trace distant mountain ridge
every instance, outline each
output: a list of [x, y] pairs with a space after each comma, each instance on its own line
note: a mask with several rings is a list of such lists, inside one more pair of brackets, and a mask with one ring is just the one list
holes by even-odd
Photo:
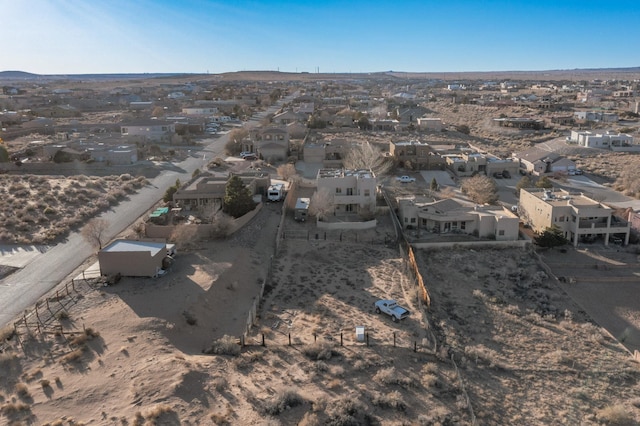
[[215, 74], [189, 73], [128, 73], [106, 74], [36, 74], [17, 70], [0, 71], [0, 81], [18, 81], [33, 80], [46, 81], [69, 80], [91, 80], [95, 81], [170, 78], [191, 78], [195, 76], [207, 76], [217, 78], [244, 80], [266, 80], [274, 79], [293, 80], [342, 79], [387, 77], [388, 78], [404, 78], [457, 80], [468, 79], [507, 79], [511, 78], [524, 79], [561, 80], [569, 79], [574, 80], [582, 77], [592, 79], [612, 79], [616, 78], [635, 79], [640, 78], [640, 66], [623, 68], [600, 68], [566, 69], [527, 71], [472, 71], [450, 72], [415, 72], [393, 71], [349, 73], [312, 73], [304, 72], [298, 73], [262, 70], [240, 71]]

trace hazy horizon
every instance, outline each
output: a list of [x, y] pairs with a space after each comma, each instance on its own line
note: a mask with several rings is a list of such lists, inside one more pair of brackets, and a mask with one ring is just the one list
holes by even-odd
[[472, 0], [455, 0], [449, 3], [411, 0], [398, 4], [376, 1], [353, 1], [346, 4], [333, 0], [317, 4], [311, 1], [215, 1], [189, 0], [177, 3], [169, 0], [126, 2], [122, 0], [95, 2], [84, 0], [14, 2], [1, 0], [5, 19], [3, 27], [6, 43], [0, 69], [22, 71], [37, 74], [214, 74], [244, 71], [266, 71], [324, 73], [370, 73], [392, 71], [412, 73], [513, 72], [638, 67], [634, 41], [640, 39], [640, 27], [629, 25], [640, 20], [640, 5], [630, 1], [562, 1], [542, 0], [532, 4], [502, 0], [479, 3]]

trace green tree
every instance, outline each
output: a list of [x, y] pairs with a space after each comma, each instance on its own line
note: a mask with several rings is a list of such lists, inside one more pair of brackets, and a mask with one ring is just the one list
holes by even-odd
[[541, 247], [545, 247], [550, 248], [560, 246], [567, 244], [568, 240], [564, 236], [563, 232], [560, 228], [555, 225], [553, 225], [544, 229], [534, 240], [537, 245]]
[[547, 176], [544, 176], [536, 182], [535, 186], [538, 188], [544, 188], [548, 189], [553, 188], [553, 185], [551, 181]]
[[515, 190], [517, 196], [519, 197], [520, 195], [520, 190], [524, 188], [529, 188], [533, 187], [533, 183], [529, 177], [527, 176], [523, 176], [516, 185]]
[[176, 181], [174, 185], [168, 188], [167, 189], [163, 197], [163, 201], [165, 202], [169, 202], [173, 200], [173, 196], [181, 186], [181, 183], [179, 179], [176, 179]]
[[229, 180], [226, 186], [224, 199], [223, 202], [223, 211], [235, 218], [242, 216], [255, 208], [256, 203], [254, 202], [248, 189], [239, 177], [234, 175]]
[[7, 150], [4, 146], [0, 145], [0, 162], [8, 162], [9, 160], [9, 155]]
[[195, 169], [192, 174], [192, 178], [194, 178], [200, 175], [201, 174], [201, 170], [199, 169]]
[[430, 190], [433, 191], [438, 191], [439, 186], [436, 179], [435, 180], [435, 176], [434, 178], [432, 178], [430, 185]]

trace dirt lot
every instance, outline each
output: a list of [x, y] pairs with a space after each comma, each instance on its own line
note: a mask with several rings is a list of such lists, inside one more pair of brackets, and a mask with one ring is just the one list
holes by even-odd
[[[598, 424], [606, 418], [640, 419], [638, 369], [625, 350], [598, 327], [541, 270], [531, 252], [507, 250], [467, 250], [421, 251], [417, 254], [434, 303], [423, 316], [398, 250], [385, 244], [386, 223], [357, 240], [285, 238], [278, 255], [271, 261], [281, 204], [268, 205], [246, 228], [225, 241], [205, 243], [190, 251], [180, 253], [173, 271], [161, 279], [125, 279], [113, 287], [84, 288], [76, 305], [67, 304], [68, 318], [61, 317], [42, 333], [21, 334], [24, 350], [13, 337], [10, 350], [0, 356], [0, 420], [17, 424], [210, 424], [471, 424], [472, 410], [480, 424]], [[238, 337], [211, 343], [225, 335], [239, 336], [271, 263], [271, 277], [258, 323], [246, 340], [247, 346], [237, 355], [206, 355], [201, 352], [210, 348], [229, 354], [239, 350]], [[409, 319], [397, 324], [372, 310], [377, 298], [395, 298], [413, 312]], [[355, 339], [355, 326], [365, 326], [370, 345]], [[428, 326], [436, 333], [437, 347], [431, 339]], [[459, 377], [451, 361], [452, 356], [460, 368]], [[64, 338], [53, 326], [63, 326]]]

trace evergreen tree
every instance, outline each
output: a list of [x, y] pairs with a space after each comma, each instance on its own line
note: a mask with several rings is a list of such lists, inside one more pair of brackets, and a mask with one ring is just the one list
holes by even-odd
[[543, 232], [538, 235], [535, 239], [535, 244], [541, 247], [546, 247], [550, 248], [564, 245], [568, 242], [563, 233], [561, 229], [554, 225], [551, 227], [545, 228]]
[[519, 198], [520, 192], [520, 190], [524, 188], [529, 188], [533, 187], [533, 184], [531, 180], [528, 176], [523, 176], [516, 185], [515, 190], [516, 188], [516, 194]]
[[223, 204], [223, 211], [235, 218], [242, 216], [255, 208], [255, 204], [248, 189], [238, 176], [232, 176], [226, 186]]
[[435, 178], [436, 177], [432, 178], [430, 185], [430, 190], [433, 191], [438, 191], [438, 184]]
[[538, 188], [544, 188], [548, 189], [553, 188], [553, 185], [551, 181], [547, 176], [544, 176], [536, 182], [535, 186]]

